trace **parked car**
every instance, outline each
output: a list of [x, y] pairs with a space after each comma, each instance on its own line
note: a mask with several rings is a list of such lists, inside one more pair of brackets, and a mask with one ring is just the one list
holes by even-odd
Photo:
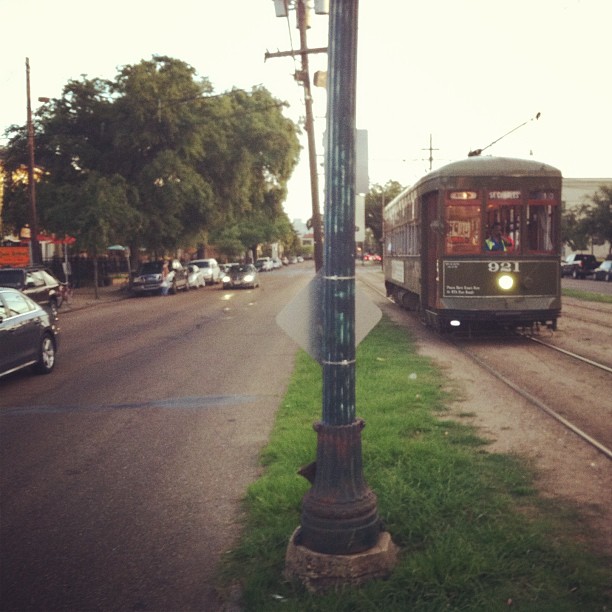
[[196, 265], [191, 263], [186, 266], [188, 275], [188, 284], [189, 288], [197, 288], [204, 287], [206, 283], [202, 270]]
[[594, 269], [593, 274], [595, 280], [604, 280], [608, 282], [612, 281], [612, 260], [609, 259], [602, 262], [598, 267]]
[[261, 257], [256, 260], [255, 265], [258, 271], [273, 271], [273, 263], [271, 257]]
[[280, 258], [272, 258], [273, 269], [278, 269], [282, 268], [283, 265], [282, 262]]
[[257, 268], [252, 264], [239, 264], [232, 266], [223, 278], [223, 284], [224, 288], [252, 288], [259, 287], [259, 278]]
[[[160, 261], [144, 262], [139, 268], [132, 282], [132, 290], [136, 295], [140, 295], [157, 293], [162, 294], [162, 269], [164, 261]], [[170, 285], [169, 293], [176, 294], [179, 289], [188, 290], [188, 275], [187, 271], [182, 265], [179, 260], [175, 259], [169, 262], [169, 270], [168, 281]]]
[[599, 264], [594, 255], [579, 253], [573, 253], [566, 258], [561, 264], [561, 277], [570, 276], [576, 279], [580, 278], [583, 279], [592, 274], [594, 270]]
[[0, 268], [0, 286], [9, 287], [20, 290], [26, 295], [42, 306], [48, 309], [55, 318], [63, 300], [63, 284], [47, 269], [43, 267], [31, 266], [32, 267], [14, 268]]
[[36, 372], [44, 374], [50, 373], [55, 365], [58, 343], [54, 317], [42, 306], [17, 289], [5, 287], [0, 287], [0, 377], [24, 368], [32, 366]]
[[221, 269], [216, 259], [212, 258], [207, 258], [205, 259], [200, 259], [192, 260], [190, 263], [198, 266], [201, 270], [206, 283], [207, 284], [215, 284], [221, 282]]

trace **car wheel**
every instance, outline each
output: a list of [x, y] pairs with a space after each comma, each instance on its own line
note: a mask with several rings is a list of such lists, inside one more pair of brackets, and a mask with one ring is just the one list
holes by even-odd
[[39, 351], [39, 357], [35, 367], [36, 372], [42, 374], [48, 374], [53, 370], [55, 363], [56, 349], [54, 341], [50, 334], [45, 334], [41, 340]]
[[572, 278], [576, 279], [580, 278], [579, 277], [577, 270], [574, 269], [572, 272]]

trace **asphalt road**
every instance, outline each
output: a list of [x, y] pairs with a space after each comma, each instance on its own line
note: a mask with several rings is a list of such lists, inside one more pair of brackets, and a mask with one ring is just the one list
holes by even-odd
[[174, 296], [130, 299], [61, 314], [61, 344], [57, 368], [49, 377], [19, 374], [0, 381], [1, 610], [141, 610], [178, 611], [219, 609], [210, 581], [220, 555], [230, 548], [238, 532], [239, 501], [258, 474], [258, 453], [265, 443], [293, 367], [297, 345], [275, 324], [276, 313], [312, 278], [314, 271], [311, 261], [262, 275], [259, 290], [227, 291], [212, 287]]

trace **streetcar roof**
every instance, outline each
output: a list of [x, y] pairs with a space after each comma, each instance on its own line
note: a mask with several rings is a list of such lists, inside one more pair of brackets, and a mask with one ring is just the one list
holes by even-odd
[[427, 184], [434, 181], [454, 177], [498, 177], [502, 176], [515, 177], [540, 177], [561, 178], [562, 174], [560, 170], [550, 165], [534, 160], [505, 157], [485, 156], [475, 156], [450, 163], [430, 172], [422, 177], [414, 184], [406, 188], [395, 198], [384, 207], [389, 207], [410, 192], [419, 191]]
[[561, 171], [550, 165], [535, 160], [504, 157], [484, 156], [474, 156], [448, 164], [436, 170], [430, 172], [419, 180], [417, 184], [423, 181], [442, 176], [496, 176], [500, 175], [511, 176], [549, 176], [556, 177], [561, 176]]

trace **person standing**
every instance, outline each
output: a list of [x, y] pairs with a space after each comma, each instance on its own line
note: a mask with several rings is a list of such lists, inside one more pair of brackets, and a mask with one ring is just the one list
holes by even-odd
[[164, 260], [162, 267], [161, 275], [162, 277], [162, 282], [161, 286], [162, 290], [162, 295], [168, 295], [169, 289], [169, 273], [170, 275], [169, 269], [168, 262]]

